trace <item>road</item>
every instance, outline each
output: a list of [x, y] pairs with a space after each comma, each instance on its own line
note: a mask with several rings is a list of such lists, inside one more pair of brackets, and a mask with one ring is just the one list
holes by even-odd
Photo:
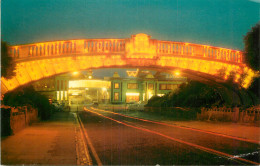
[[103, 165], [188, 165], [236, 165], [251, 164], [258, 165], [259, 161], [259, 144], [237, 138], [227, 137], [226, 136], [203, 132], [192, 129], [187, 129], [175, 126], [166, 125], [162, 123], [160, 123], [127, 117], [120, 114], [115, 114], [111, 112], [93, 108], [86, 108], [80, 115], [82, 121], [91, 143], [97, 155], [92, 154], [92, 158], [98, 158]]

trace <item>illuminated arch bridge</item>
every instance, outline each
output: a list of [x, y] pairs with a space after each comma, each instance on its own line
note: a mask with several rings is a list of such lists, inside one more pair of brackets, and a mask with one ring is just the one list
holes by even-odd
[[247, 67], [243, 62], [243, 53], [240, 51], [212, 46], [181, 42], [167, 41], [156, 40], [145, 34], [138, 34], [126, 39], [81, 39], [61, 41], [55, 41], [12, 46], [9, 47], [9, 52], [14, 58], [17, 65], [16, 70], [16, 76], [10, 79], [1, 78], [1, 84], [2, 94], [14, 89], [19, 86], [44, 78], [63, 73], [81, 70], [100, 68], [151, 68], [172, 71], [177, 69], [183, 71], [203, 74], [207, 77], [214, 77], [224, 81], [232, 75], [232, 79], [243, 87], [247, 88], [255, 74], [252, 70]]

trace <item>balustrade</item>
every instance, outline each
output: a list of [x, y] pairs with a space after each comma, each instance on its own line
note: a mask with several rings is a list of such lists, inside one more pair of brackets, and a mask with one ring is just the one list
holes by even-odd
[[162, 54], [168, 54], [174, 56], [192, 56], [201, 57], [219, 60], [232, 62], [241, 63], [242, 61], [242, 53], [239, 51], [229, 49], [221, 48], [210, 46], [194, 44], [189, 43], [177, 42], [170, 42], [158, 41], [155, 43], [156, 49], [156, 53], [161, 55]]
[[123, 52], [125, 48], [125, 44], [124, 40], [114, 40], [104, 39], [102, 40], [85, 40], [84, 43], [84, 52], [94, 53], [94, 52], [98, 53], [117, 52]]
[[[56, 56], [69, 54], [84, 53], [108, 53], [125, 52], [125, 46], [129, 40], [127, 39], [88, 39], [84, 40], [78, 40], [60, 41], [40, 43], [30, 44], [31, 45], [11, 46], [9, 47], [10, 51], [9, 52], [15, 59], [24, 58], [34, 57], [39, 56]], [[242, 61], [242, 52], [234, 50], [216, 47], [196, 44], [180, 42], [162, 41], [152, 39], [148, 42], [153, 45], [158, 56], [166, 55], [173, 56], [189, 56], [210, 59], [239, 63], [243, 62]]]

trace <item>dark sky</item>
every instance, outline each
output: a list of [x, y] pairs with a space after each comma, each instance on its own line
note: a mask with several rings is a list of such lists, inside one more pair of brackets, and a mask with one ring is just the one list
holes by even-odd
[[153, 38], [164, 40], [182, 41], [212, 45], [243, 50], [243, 37], [251, 27], [255, 25], [260, 19], [260, 5], [259, 0], [157, 0], [1, 0], [1, 29], [2, 39], [12, 44], [22, 44], [45, 41], [56, 40], [86, 38], [129, 38], [131, 34], [142, 33], [150, 34]]

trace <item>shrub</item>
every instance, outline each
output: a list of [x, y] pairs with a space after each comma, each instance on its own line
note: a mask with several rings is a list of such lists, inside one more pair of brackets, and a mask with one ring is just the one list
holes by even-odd
[[33, 87], [31, 86], [24, 86], [26, 87], [21, 87], [13, 91], [9, 92], [8, 92], [4, 95], [3, 102], [6, 105], [14, 107], [21, 106], [30, 105], [33, 107], [38, 109], [38, 115], [42, 120], [46, 120], [50, 118], [51, 114], [53, 108], [49, 102], [47, 97], [35, 91]]
[[223, 102], [221, 97], [215, 88], [205, 84], [199, 82], [193, 81], [192, 80], [189, 84], [185, 84], [181, 85], [178, 91], [167, 94], [166, 95], [161, 97], [155, 96], [151, 98], [148, 102], [147, 106], [154, 107], [203, 107], [211, 105], [217, 105]]

